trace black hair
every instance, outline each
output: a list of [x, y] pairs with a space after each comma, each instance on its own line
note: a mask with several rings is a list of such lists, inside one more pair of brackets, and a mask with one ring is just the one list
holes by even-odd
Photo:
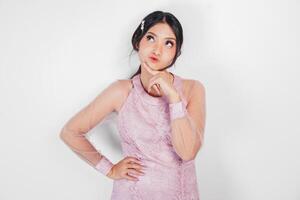
[[[166, 69], [172, 66], [180, 55], [181, 55], [181, 49], [183, 41], [183, 30], [181, 25], [178, 19], [172, 14], [168, 12], [158, 11], [154, 11], [143, 18], [144, 23], [143, 26], [143, 30], [141, 29], [142, 23], [139, 24], [132, 36], [131, 43], [132, 41], [133, 50], [131, 51], [138, 51], [139, 45], [140, 42], [143, 37], [151, 27], [158, 23], [166, 23], [170, 26], [176, 37], [176, 53], [172, 62], [172, 63], [163, 69], [161, 69], [161, 71]], [[130, 77], [132, 78], [136, 75], [140, 73], [141, 73], [141, 66], [140, 64], [138, 71]]]

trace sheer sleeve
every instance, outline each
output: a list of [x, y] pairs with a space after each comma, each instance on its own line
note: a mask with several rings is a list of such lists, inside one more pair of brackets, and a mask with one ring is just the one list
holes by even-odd
[[106, 117], [109, 114], [114, 111], [120, 102], [124, 97], [124, 87], [120, 79], [112, 83], [106, 88], [87, 105], [83, 108], [70, 119], [63, 127], [60, 133], [60, 137], [69, 148], [75, 153], [83, 160], [93, 167], [98, 171], [105, 175], [107, 175], [111, 168], [112, 168], [113, 164], [106, 156], [102, 155], [100, 150], [97, 150], [87, 138], [87, 133]]
[[204, 140], [205, 120], [206, 116], [205, 89], [201, 82], [194, 80], [192, 85], [183, 85], [183, 91], [189, 91], [184, 93], [188, 103], [186, 108], [182, 100], [174, 103], [169, 104], [170, 115], [172, 134], [172, 142], [174, 146], [176, 153], [184, 160], [191, 160], [195, 158], [199, 150], [202, 145]]

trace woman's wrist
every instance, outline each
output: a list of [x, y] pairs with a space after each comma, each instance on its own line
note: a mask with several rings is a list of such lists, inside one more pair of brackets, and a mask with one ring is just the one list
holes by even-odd
[[106, 176], [112, 179], [114, 179], [113, 176], [113, 171], [114, 167], [115, 166], [111, 167], [110, 171], [108, 172]]
[[185, 112], [184, 105], [182, 100], [180, 100], [180, 101], [172, 103], [169, 103], [170, 119], [171, 121], [178, 118], [184, 117], [186, 113]]
[[102, 156], [100, 160], [97, 164], [95, 168], [104, 175], [107, 176], [111, 170], [113, 166], [113, 163], [103, 155]]

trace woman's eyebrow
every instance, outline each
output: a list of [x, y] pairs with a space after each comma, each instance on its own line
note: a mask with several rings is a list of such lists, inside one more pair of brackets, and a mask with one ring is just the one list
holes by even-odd
[[[171, 39], [176, 41], [176, 39], [171, 37], [167, 37], [164, 39]], [[149, 31], [148, 33], [153, 34], [154, 36], [158, 36], [154, 33]]]

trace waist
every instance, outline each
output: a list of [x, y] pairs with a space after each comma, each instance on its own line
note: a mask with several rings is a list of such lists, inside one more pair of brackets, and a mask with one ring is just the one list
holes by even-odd
[[180, 167], [174, 168], [167, 168], [161, 165], [155, 164], [150, 161], [144, 161], [148, 168], [142, 171], [146, 174], [142, 175], [137, 175], [129, 173], [129, 174], [138, 178], [139, 180], [135, 181], [124, 179], [114, 180], [114, 191], [120, 190], [125, 191], [130, 191], [137, 190], [141, 192], [144, 192], [148, 194], [155, 194], [162, 193], [166, 194], [166, 192], [172, 194], [181, 193], [185, 188], [191, 190], [196, 191], [197, 189], [196, 173], [195, 168], [193, 162], [187, 163], [189, 164], [185, 166], [181, 165]]

